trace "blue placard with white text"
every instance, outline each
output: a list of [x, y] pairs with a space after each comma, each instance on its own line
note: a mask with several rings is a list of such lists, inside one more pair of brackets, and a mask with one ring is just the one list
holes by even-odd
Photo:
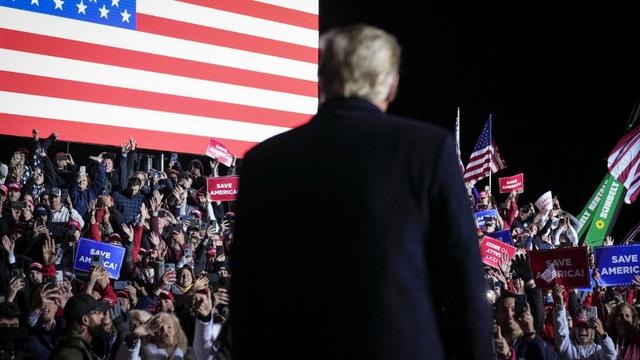
[[109, 274], [110, 277], [114, 279], [118, 279], [125, 254], [125, 248], [91, 240], [83, 238], [80, 238], [76, 252], [76, 255], [74, 261], [74, 269], [90, 272], [93, 255], [100, 255], [102, 259], [102, 265]]
[[506, 244], [513, 245], [512, 238], [509, 230], [500, 230], [502, 231], [498, 231], [487, 234], [487, 236], [497, 239], [501, 241]]
[[491, 217], [497, 219], [498, 215], [497, 210], [493, 209], [489, 209], [489, 210], [480, 211], [475, 213], [476, 221], [477, 221], [478, 227], [482, 228], [484, 226], [485, 218], [487, 217]]
[[640, 245], [619, 245], [615, 246], [605, 246], [595, 247], [595, 260], [600, 276], [600, 286], [627, 285], [632, 284], [635, 276], [640, 274]]

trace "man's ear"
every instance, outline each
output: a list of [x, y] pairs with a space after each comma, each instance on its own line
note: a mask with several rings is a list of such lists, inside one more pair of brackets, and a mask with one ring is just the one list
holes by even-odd
[[389, 104], [395, 100], [397, 94], [399, 83], [399, 75], [396, 71], [393, 76], [392, 82], [390, 86], [389, 91], [385, 99], [385, 103]]
[[90, 320], [88, 315], [83, 315], [81, 318], [81, 325], [84, 326], [89, 327]]

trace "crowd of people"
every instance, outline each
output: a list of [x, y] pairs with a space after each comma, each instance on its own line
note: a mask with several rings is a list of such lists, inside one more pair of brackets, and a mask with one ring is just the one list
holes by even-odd
[[[477, 230], [480, 238], [499, 230], [509, 230], [518, 250], [513, 260], [504, 254], [497, 269], [485, 265], [485, 278], [487, 282], [487, 299], [494, 312], [494, 354], [497, 359], [640, 359], [640, 277], [636, 276], [635, 284], [628, 286], [601, 286], [599, 274], [594, 262], [593, 249], [582, 243], [577, 234], [578, 220], [570, 213], [561, 208], [559, 200], [554, 196], [552, 209], [543, 212], [530, 203], [518, 203], [520, 192], [513, 191], [502, 201], [498, 201], [486, 190], [474, 195], [470, 190], [470, 197], [474, 211], [496, 209], [499, 217], [489, 219]], [[576, 289], [550, 283], [550, 287], [543, 289], [537, 287], [531, 267], [528, 251], [553, 249], [580, 246], [587, 246], [593, 289]], [[608, 236], [602, 246], [614, 246], [614, 239]]]
[[[235, 175], [235, 163], [225, 169], [214, 159], [205, 167], [202, 160], [194, 159], [185, 167], [176, 160], [168, 164], [166, 172], [142, 166], [135, 139], [125, 140], [117, 154], [105, 152], [80, 160], [65, 152], [50, 153], [49, 148], [57, 139], [57, 133], [42, 139], [34, 129], [32, 145], [18, 148], [0, 166], [0, 236], [2, 240], [0, 322], [0, 359], [113, 359], [117, 358], [170, 359], [229, 359], [230, 335], [229, 289], [231, 278], [230, 260], [235, 218], [232, 202], [211, 202], [206, 189], [206, 178], [219, 176], [219, 169], [227, 175]], [[88, 271], [78, 270], [78, 245], [86, 239], [125, 250], [121, 265], [113, 262], [108, 252], [93, 254]], [[114, 276], [108, 271], [117, 268], [120, 276]]]
[[[153, 169], [139, 170], [139, 156], [134, 139], [124, 141], [119, 154], [102, 153], [88, 158], [80, 166], [69, 153], [48, 154], [48, 148], [56, 139], [55, 133], [43, 140], [34, 129], [32, 149], [21, 147], [14, 151], [8, 164], [0, 164], [0, 234], [3, 252], [0, 262], [4, 298], [0, 306], [0, 339], [0, 358], [106, 359], [119, 358], [221, 359], [230, 358], [230, 319], [229, 300], [231, 246], [233, 242], [234, 216], [232, 203], [211, 202], [206, 190], [206, 176], [219, 176], [217, 161], [211, 160], [207, 170], [200, 160], [192, 160], [185, 169], [177, 162], [169, 164], [167, 173]], [[577, 218], [561, 208], [557, 198], [553, 198], [553, 209], [539, 212], [534, 205], [519, 203], [520, 192], [513, 191], [500, 202], [487, 189], [468, 193], [472, 211], [497, 210], [498, 217], [486, 219], [478, 231], [479, 239], [500, 230], [509, 230], [519, 253], [511, 260], [504, 256], [497, 269], [485, 265], [487, 300], [494, 313], [494, 354], [497, 359], [640, 359], [640, 284], [624, 287], [601, 287], [596, 270], [593, 275], [595, 286], [591, 292], [558, 286], [549, 290], [536, 287], [526, 251], [581, 246], [576, 232]], [[74, 268], [78, 243], [82, 238], [125, 248], [125, 257], [117, 280], [110, 277], [103, 264], [93, 263], [88, 273]], [[590, 307], [597, 307], [597, 317], [587, 313]], [[604, 245], [612, 245], [614, 240], [608, 237]], [[227, 172], [236, 174], [234, 165]]]

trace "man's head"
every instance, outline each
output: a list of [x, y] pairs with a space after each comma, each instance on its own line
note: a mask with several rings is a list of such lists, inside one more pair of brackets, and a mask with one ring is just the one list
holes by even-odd
[[18, 308], [15, 304], [7, 302], [2, 302], [0, 305], [0, 328], [16, 328], [20, 326], [20, 322], [19, 320], [20, 316], [20, 312]]
[[42, 264], [35, 262], [33, 262], [29, 267], [28, 276], [30, 281], [32, 285], [38, 285], [43, 283], [43, 273], [44, 269]]
[[171, 314], [174, 310], [175, 306], [175, 300], [174, 296], [171, 292], [163, 289], [159, 296], [158, 311], [166, 312]]
[[503, 292], [499, 299], [496, 302], [495, 318], [498, 326], [500, 326], [504, 335], [510, 334], [512, 338], [520, 335], [522, 331], [516, 319], [519, 316], [517, 308], [521, 308], [517, 302], [516, 297], [512, 294], [507, 292]]
[[117, 300], [121, 307], [124, 312], [128, 312], [130, 310], [131, 306], [130, 296], [128, 292], [123, 290], [121, 290], [116, 292]]
[[593, 328], [589, 326], [588, 316], [584, 310], [580, 310], [573, 316], [573, 323], [572, 336], [575, 342], [580, 345], [585, 345], [593, 343], [594, 337], [595, 332]]
[[82, 292], [71, 297], [65, 306], [64, 311], [64, 316], [67, 327], [72, 328], [90, 341], [104, 336], [105, 332], [102, 322], [108, 307], [105, 303], [94, 299], [91, 295]]
[[60, 188], [56, 187], [52, 188], [49, 195], [51, 204], [51, 208], [54, 210], [58, 210], [61, 208], [62, 204], [61, 197], [62, 193]]
[[69, 160], [68, 155], [62, 152], [58, 152], [57, 154], [56, 152], [55, 158], [56, 164], [58, 169], [62, 169], [66, 167], [68, 163]]
[[114, 155], [111, 153], [107, 153], [103, 155], [102, 162], [104, 166], [106, 174], [107, 173], [109, 173], [113, 171], [114, 165]]
[[367, 98], [384, 111], [395, 97], [399, 78], [399, 72], [401, 49], [395, 37], [380, 29], [362, 24], [332, 30], [322, 35], [320, 42], [321, 54], [319, 68], [319, 75], [321, 94], [323, 100], [335, 97], [360, 97]]
[[18, 183], [13, 182], [7, 185], [8, 193], [8, 200], [12, 202], [18, 201], [20, 197], [21, 193], [21, 189]]
[[139, 178], [134, 176], [134, 177], [129, 178], [127, 188], [128, 190], [131, 194], [131, 196], [135, 196], [140, 190], [142, 183], [142, 182]]

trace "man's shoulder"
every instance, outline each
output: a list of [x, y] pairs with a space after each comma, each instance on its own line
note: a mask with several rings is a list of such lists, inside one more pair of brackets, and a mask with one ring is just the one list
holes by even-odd
[[50, 359], [81, 359], [85, 357], [84, 355], [89, 352], [86, 346], [84, 341], [78, 336], [74, 334], [70, 334], [60, 339], [60, 341], [55, 349], [51, 355]]

